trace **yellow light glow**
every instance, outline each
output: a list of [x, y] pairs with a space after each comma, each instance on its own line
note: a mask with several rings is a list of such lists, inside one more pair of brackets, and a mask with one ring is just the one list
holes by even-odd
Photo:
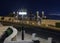
[[27, 21], [27, 24], [29, 24], [29, 21]]
[[34, 24], [33, 22], [32, 24]]

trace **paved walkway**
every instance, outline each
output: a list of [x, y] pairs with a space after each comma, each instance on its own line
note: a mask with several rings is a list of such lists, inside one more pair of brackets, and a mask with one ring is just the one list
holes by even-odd
[[[24, 40], [32, 40], [32, 35], [25, 33], [25, 35], [24, 38], [25, 36]], [[21, 41], [21, 32], [18, 32], [16, 39], [17, 37], [17, 41]], [[45, 39], [43, 39], [39, 37], [40, 43], [46, 43], [47, 40]]]
[[[31, 40], [32, 38], [32, 36], [28, 34], [25, 33], [24, 38], [24, 40]], [[17, 37], [17, 41], [20, 41], [21, 39], [21, 32], [18, 32]]]

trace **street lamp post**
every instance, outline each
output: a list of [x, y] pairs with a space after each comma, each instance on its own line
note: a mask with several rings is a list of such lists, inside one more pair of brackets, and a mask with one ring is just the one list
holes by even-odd
[[28, 14], [26, 13], [28, 12], [19, 12], [19, 15], [22, 15], [22, 40], [24, 40], [24, 33], [23, 22], [23, 16]]
[[23, 22], [23, 14], [22, 16], [22, 40], [24, 40], [24, 33]]

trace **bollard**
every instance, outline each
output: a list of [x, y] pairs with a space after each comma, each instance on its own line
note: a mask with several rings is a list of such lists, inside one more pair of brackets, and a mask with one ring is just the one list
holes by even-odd
[[32, 41], [35, 37], [36, 33], [33, 33], [32, 36]]
[[34, 36], [37, 34], [35, 33], [32, 34], [32, 39], [33, 43], [40, 43], [39, 38]]
[[48, 43], [52, 43], [52, 38], [50, 36], [48, 39]]

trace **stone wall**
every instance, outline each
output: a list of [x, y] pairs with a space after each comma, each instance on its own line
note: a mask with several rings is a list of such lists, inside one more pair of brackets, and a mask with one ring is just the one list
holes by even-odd
[[44, 19], [46, 20], [43, 19], [41, 23], [41, 24], [45, 24], [46, 26], [51, 25], [55, 26], [55, 24], [56, 22], [60, 22], [60, 20], [56, 20]]

